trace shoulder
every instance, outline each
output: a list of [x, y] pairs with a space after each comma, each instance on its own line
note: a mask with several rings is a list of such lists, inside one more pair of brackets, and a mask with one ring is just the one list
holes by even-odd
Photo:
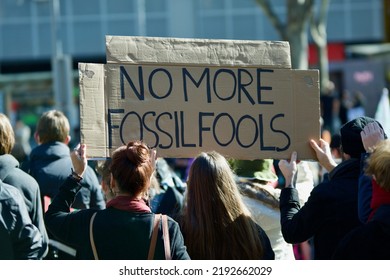
[[35, 189], [39, 187], [38, 183], [37, 183], [36, 179], [26, 172], [21, 169], [17, 168], [15, 168], [9, 175], [6, 179], [5, 182], [12, 185], [16, 185], [29, 188], [30, 189]]
[[171, 217], [167, 215], [163, 215], [167, 217], [168, 227], [170, 234], [170, 235], [174, 235], [176, 236], [179, 232], [181, 236], [181, 229], [179, 223], [176, 221]]
[[168, 215], [163, 215], [167, 217], [168, 225], [170, 227], [177, 228], [175, 227], [179, 228], [179, 226], [178, 222]]
[[7, 204], [10, 208], [10, 210], [14, 210], [19, 208], [21, 205], [25, 203], [23, 199], [22, 195], [19, 190], [15, 187], [11, 185], [1, 182], [0, 183], [0, 201], [2, 205]]
[[329, 197], [333, 198], [341, 195], [342, 197], [350, 195], [354, 193], [357, 193], [358, 189], [359, 176], [360, 170], [359, 168], [350, 168], [352, 164], [348, 164], [344, 169], [340, 169], [337, 173], [333, 175], [329, 181], [325, 181], [314, 187], [311, 193], [311, 197], [313, 195], [320, 196], [324, 198], [329, 198]]
[[332, 181], [337, 180], [341, 180], [349, 178], [356, 178], [360, 175], [360, 171], [361, 165], [360, 159], [355, 159], [354, 158], [347, 160], [343, 161], [334, 168], [329, 174], [330, 180]]
[[98, 180], [97, 174], [96, 173], [91, 166], [88, 165], [85, 172], [83, 176], [84, 178], [84, 183], [90, 185], [95, 185], [99, 183]]
[[337, 201], [339, 195], [338, 191], [335, 190], [336, 186], [336, 185], [329, 182], [329, 181], [327, 182], [323, 182], [313, 188], [306, 200], [306, 205], [311, 205], [311, 207], [317, 208], [317, 206], [321, 208], [324, 204], [328, 204], [329, 201]]

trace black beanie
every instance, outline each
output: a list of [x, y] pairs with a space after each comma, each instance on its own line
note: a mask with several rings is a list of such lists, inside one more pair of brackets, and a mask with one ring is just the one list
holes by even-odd
[[[361, 133], [366, 125], [372, 122], [376, 122], [383, 129], [382, 125], [374, 119], [369, 117], [359, 117], [355, 119], [348, 122], [341, 127], [340, 131], [342, 148], [344, 153], [349, 154], [353, 158], [360, 158], [361, 154], [366, 152], [363, 145], [360, 133]], [[387, 138], [386, 134], [383, 135]]]

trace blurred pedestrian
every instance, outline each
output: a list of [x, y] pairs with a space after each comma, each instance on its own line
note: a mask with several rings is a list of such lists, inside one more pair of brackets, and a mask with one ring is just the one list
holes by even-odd
[[42, 237], [39, 230], [33, 225], [29, 216], [27, 210], [23, 197], [19, 190], [12, 186], [4, 183], [0, 181], [0, 249], [0, 260], [15, 260], [38, 259], [42, 256]]
[[[71, 138], [69, 134], [70, 128], [69, 122], [67, 118], [61, 111], [55, 110], [51, 110], [42, 114], [38, 122], [34, 136], [38, 146], [34, 148], [30, 154], [30, 158], [23, 167], [31, 175], [35, 178], [39, 185], [43, 204], [43, 210], [45, 211], [53, 198], [58, 194], [59, 188], [67, 178], [72, 168], [72, 162], [70, 156], [70, 150], [68, 144]], [[83, 182], [81, 183], [83, 187], [76, 197], [72, 204], [72, 209], [105, 209], [105, 203], [102, 190], [95, 172], [92, 168], [88, 166], [85, 173]], [[61, 250], [62, 246], [54, 245], [50, 247], [50, 252], [46, 258], [73, 259], [74, 257], [72, 253], [66, 250]], [[52, 238], [49, 231], [49, 237]]]
[[337, 95], [334, 83], [335, 82], [329, 81], [328, 82], [324, 88], [324, 89], [320, 96], [321, 114], [321, 116], [323, 120], [323, 131], [327, 131], [331, 134], [333, 134], [335, 129], [335, 121], [336, 121], [335, 117], [337, 112], [336, 113], [336, 109]]
[[24, 201], [26, 205], [27, 211], [33, 225], [37, 227], [42, 237], [42, 242], [38, 256], [40, 259], [45, 257], [47, 253], [49, 240], [43, 218], [43, 214], [40, 190], [37, 181], [31, 176], [19, 168], [19, 162], [14, 156], [10, 154], [14, 146], [15, 141], [13, 129], [7, 116], [1, 113], [0, 114], [0, 179], [5, 183], [13, 186], [19, 190], [23, 196]]
[[184, 194], [186, 187], [179, 176], [175, 172], [167, 162], [164, 158], [158, 158], [156, 162], [156, 170], [154, 173], [152, 186], [149, 191], [150, 206], [153, 212], [156, 213], [166, 214], [176, 220], [178, 219], [181, 212], [183, 208], [184, 200]]
[[[33, 149], [30, 155], [29, 162], [27, 166], [29, 172], [38, 182], [42, 196], [46, 196], [52, 199], [58, 192], [61, 185], [67, 178], [72, 167], [72, 162], [70, 156], [70, 150], [68, 144], [71, 139], [69, 132], [70, 128], [69, 122], [67, 118], [61, 111], [55, 110], [51, 110], [42, 114], [38, 122], [34, 136], [38, 146]], [[101, 209], [105, 209], [105, 204], [102, 191], [98, 179], [94, 170], [88, 166], [82, 183], [83, 187], [76, 197], [72, 207], [76, 209], [89, 209], [87, 208]]]
[[27, 160], [30, 154], [32, 148], [31, 147], [30, 143], [31, 131], [30, 127], [25, 124], [22, 120], [18, 120], [15, 125], [14, 131], [15, 137], [15, 144], [11, 152], [12, 155], [18, 160], [21, 165], [26, 160]]
[[365, 116], [365, 104], [366, 102], [365, 97], [362, 92], [357, 90], [353, 92], [351, 97], [350, 106], [347, 112], [347, 117], [349, 122], [350, 121], [356, 118], [360, 117]]

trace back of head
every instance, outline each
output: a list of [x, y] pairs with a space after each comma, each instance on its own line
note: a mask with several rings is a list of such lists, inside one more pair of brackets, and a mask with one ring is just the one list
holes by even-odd
[[[343, 152], [349, 155], [353, 158], [360, 158], [361, 154], [366, 152], [364, 148], [360, 133], [361, 133], [366, 125], [370, 123], [375, 122], [383, 129], [382, 125], [374, 119], [369, 117], [359, 117], [350, 121], [343, 125], [340, 129], [341, 140], [341, 144]], [[384, 138], [387, 138], [386, 133]]]
[[340, 148], [341, 144], [341, 135], [337, 133], [336, 133], [331, 136], [330, 148], [332, 149], [336, 149]]
[[367, 163], [366, 174], [374, 176], [376, 181], [379, 185], [381, 187], [390, 193], [390, 171], [389, 173], [390, 167], [390, 140], [384, 140], [379, 143], [376, 147], [374, 151], [369, 158]]
[[111, 184], [110, 183], [110, 171], [111, 159], [105, 159], [107, 160], [99, 161], [97, 162], [96, 171], [101, 177], [102, 182], [103, 182], [107, 185]]
[[0, 155], [9, 154], [10, 154], [15, 143], [15, 138], [13, 129], [6, 115], [0, 113]]
[[51, 110], [44, 113], [40, 118], [37, 125], [36, 132], [39, 137], [39, 141], [43, 144], [45, 143], [57, 141], [61, 142], [65, 142], [68, 136], [69, 136], [70, 128], [69, 122], [67, 118], [61, 111], [55, 110]]
[[118, 185], [119, 191], [135, 196], [147, 191], [150, 184], [151, 177], [154, 171], [150, 155], [150, 150], [147, 145], [140, 141], [132, 141], [127, 144], [116, 149], [113, 154], [110, 169], [112, 175]]
[[261, 259], [263, 252], [262, 245], [259, 238], [258, 233], [247, 209], [244, 205], [235, 182], [235, 178], [227, 160], [217, 152], [210, 152], [206, 153], [201, 153], [194, 161], [191, 166], [187, 184], [186, 203], [182, 223], [182, 227], [186, 245], [189, 253], [193, 259]]
[[223, 223], [231, 222], [223, 219], [233, 219], [238, 216], [240, 212], [234, 213], [231, 211], [243, 211], [240, 203], [238, 190], [235, 184], [234, 176], [227, 161], [223, 156], [216, 152], [209, 152], [207, 153], [201, 153], [194, 161], [191, 166], [187, 183], [187, 207], [197, 212], [197, 217], [201, 219], [208, 219], [210, 216], [219, 217]]

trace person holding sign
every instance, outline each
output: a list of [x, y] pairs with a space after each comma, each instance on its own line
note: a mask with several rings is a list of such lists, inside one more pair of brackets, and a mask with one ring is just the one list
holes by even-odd
[[[362, 140], [367, 153], [362, 158], [363, 162], [362, 169], [363, 174], [369, 177], [369, 181], [370, 186], [360, 185], [359, 188], [365, 188], [365, 196], [370, 199], [368, 207], [369, 214], [368, 219], [362, 226], [357, 228], [352, 231], [341, 240], [333, 256], [334, 259], [349, 259], [374, 260], [388, 260], [390, 257], [390, 248], [388, 240], [390, 236], [390, 225], [389, 221], [390, 213], [390, 177], [388, 171], [390, 167], [390, 140], [385, 139], [385, 134], [381, 128], [374, 123], [365, 127], [362, 135]], [[361, 180], [360, 183], [365, 182]]]
[[216, 260], [239, 259], [275, 259], [275, 255], [265, 231], [259, 225], [255, 223], [249, 211], [242, 200], [235, 181], [234, 175], [227, 160], [220, 154], [214, 151], [206, 153], [202, 152], [192, 163], [189, 173], [184, 211], [181, 222], [186, 245], [192, 259], [212, 259]]
[[301, 242], [314, 236], [314, 259], [331, 259], [334, 252], [341, 239], [349, 232], [360, 225], [358, 214], [358, 190], [360, 171], [360, 157], [365, 151], [360, 134], [366, 125], [377, 121], [368, 117], [359, 117], [343, 125], [340, 130], [343, 161], [338, 165], [333, 160], [328, 143], [321, 139], [319, 146], [313, 139], [310, 143], [316, 154], [319, 162], [329, 173], [329, 180], [324, 181], [314, 188], [305, 204], [301, 208], [298, 198], [298, 192], [295, 187], [297, 174], [297, 153], [293, 152], [290, 161], [280, 160], [279, 167], [286, 180], [285, 187], [282, 191], [280, 197], [281, 223], [283, 236], [287, 242], [292, 243]]
[[[61, 187], [59, 193], [54, 199], [45, 215], [45, 221], [48, 228], [56, 238], [77, 249], [77, 259], [120, 259], [125, 260], [136, 259], [140, 260], [147, 259], [149, 255], [155, 259], [164, 259], [164, 249], [168, 248], [163, 240], [170, 242], [170, 254], [172, 259], [190, 259], [185, 247], [183, 238], [178, 223], [171, 218], [167, 218], [168, 235], [169, 239], [163, 238], [162, 226], [154, 223], [157, 216], [152, 212], [145, 199], [147, 195], [155, 168], [156, 152], [140, 141], [133, 141], [116, 149], [112, 156], [110, 167], [110, 184], [103, 184], [103, 190], [108, 198], [106, 209], [102, 210], [87, 209], [71, 212], [69, 208], [75, 198], [76, 193], [82, 188], [81, 183], [87, 167], [86, 148], [84, 144], [78, 149], [70, 153], [74, 170]], [[158, 228], [154, 254], [148, 254], [153, 230], [156, 224]]]

